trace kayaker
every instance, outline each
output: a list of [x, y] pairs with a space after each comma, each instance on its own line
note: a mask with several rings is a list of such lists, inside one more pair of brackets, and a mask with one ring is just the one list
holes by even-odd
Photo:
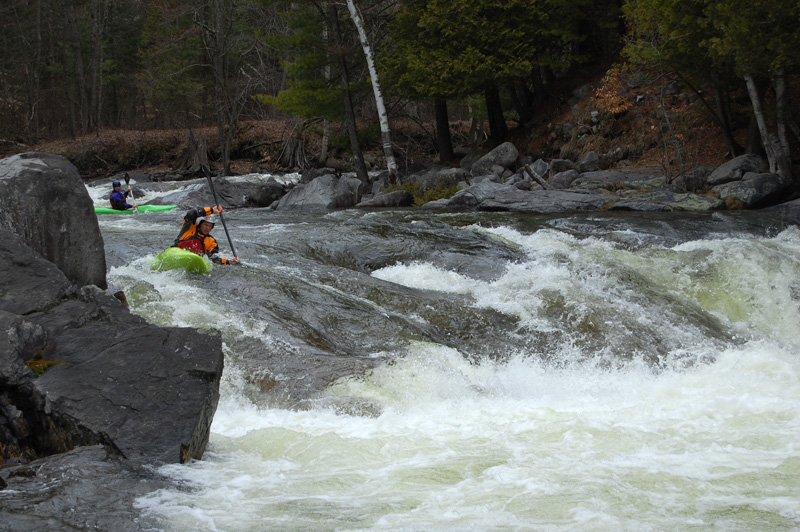
[[112, 208], [116, 210], [126, 210], [131, 208], [132, 206], [125, 201], [132, 190], [129, 184], [128, 190], [123, 192], [121, 189], [121, 182], [115, 179], [112, 183], [113, 191], [110, 193], [109, 198]]
[[238, 256], [230, 259], [218, 255], [219, 250], [216, 240], [209, 234], [215, 224], [210, 219], [202, 218], [221, 213], [224, 209], [220, 204], [212, 207], [201, 207], [188, 211], [184, 218], [184, 222], [178, 237], [175, 241], [174, 247], [186, 249], [200, 255], [207, 255], [212, 262], [219, 264], [225, 264], [236, 265], [240, 263]]

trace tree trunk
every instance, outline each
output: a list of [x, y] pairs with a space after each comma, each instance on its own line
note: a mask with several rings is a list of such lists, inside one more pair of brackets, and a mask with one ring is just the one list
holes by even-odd
[[787, 96], [786, 86], [785, 71], [784, 67], [780, 67], [773, 76], [773, 86], [775, 90], [776, 102], [776, 116], [778, 140], [786, 157], [790, 159], [790, 147], [787, 132], [787, 124], [789, 113], [789, 104]]
[[[323, 118], [323, 128], [321, 140], [321, 146], [319, 158], [319, 163], [324, 166], [326, 163], [328, 157], [329, 139], [329, 132], [330, 126], [328, 118]], [[329, 85], [331, 78], [331, 67], [329, 62], [326, 62], [323, 71], [323, 75], [326, 82], [326, 86]], [[329, 40], [328, 29], [328, 25], [326, 20], [323, 20], [323, 42], [327, 44]]]
[[661, 76], [661, 86], [659, 96], [659, 104], [664, 120], [666, 128], [666, 133], [662, 132], [664, 135], [664, 168], [666, 172], [668, 182], [671, 182], [674, 174], [672, 170], [672, 160], [669, 147], [671, 144], [675, 151], [675, 155], [678, 165], [678, 175], [683, 174], [685, 170], [684, 166], [683, 147], [678, 140], [673, 127], [666, 107], [665, 98], [666, 85], [665, 84], [666, 77], [662, 69]]
[[363, 21], [359, 12], [355, 5], [354, 0], [346, 0], [350, 15], [356, 27], [370, 74], [380, 125], [383, 149], [386, 160], [390, 183], [394, 184], [397, 180], [397, 166], [393, 151], [388, 115], [385, 106], [378, 75], [375, 65], [374, 56], [365, 31]]
[[101, 117], [102, 104], [103, 54], [103, 30], [105, 23], [107, 5], [105, 0], [93, 0], [91, 11], [91, 41], [90, 48], [91, 52], [89, 64], [90, 99], [91, 105], [88, 114], [89, 127], [99, 132]]
[[319, 163], [324, 166], [326, 163], [328, 157], [329, 137], [329, 128], [330, 130], [329, 122], [326, 117], [323, 121], [323, 129], [321, 139], [321, 146], [319, 158]]
[[494, 83], [489, 83], [485, 89], [485, 96], [490, 132], [489, 142], [493, 147], [507, 141], [509, 133], [502, 108], [499, 89]]
[[89, 108], [87, 96], [86, 83], [86, 79], [82, 55], [82, 49], [73, 0], [61, 0], [65, 20], [73, 56], [73, 60], [75, 71], [76, 92], [78, 102], [79, 126], [78, 130], [79, 134], [85, 134], [88, 130], [88, 112]]
[[[42, 60], [42, 41], [41, 2], [37, 1], [33, 3], [34, 18], [35, 22], [33, 30], [30, 61], [25, 65], [27, 101], [27, 118], [25, 122], [25, 133], [38, 135], [40, 127], [39, 120], [39, 112], [38, 108], [41, 85], [40, 75]], [[20, 28], [20, 33], [22, 33], [21, 22], [17, 15], [17, 23]]]
[[752, 111], [749, 117], [747, 135], [745, 149], [745, 153], [749, 154], [758, 155], [762, 157], [767, 157], [761, 141], [761, 136], [755, 115]]
[[309, 165], [305, 150], [304, 132], [307, 125], [298, 118], [295, 118], [295, 122], [294, 127], [278, 159], [279, 163], [285, 168], [302, 170], [308, 168]]
[[341, 36], [339, 26], [338, 12], [336, 4], [332, 3], [329, 7], [330, 21], [335, 43], [336, 54], [339, 60], [340, 68], [340, 77], [343, 93], [343, 99], [345, 110], [345, 117], [352, 151], [354, 160], [354, 165], [358, 179], [367, 185], [369, 182], [369, 178], [358, 138], [356, 122], [349, 85], [349, 79], [346, 58], [343, 52]]
[[[730, 108], [725, 89], [722, 85], [715, 80], [714, 84], [718, 123], [720, 127], [726, 146], [732, 157], [735, 157], [741, 154], [743, 149], [733, 137], [731, 130]], [[702, 102], [706, 100], [700, 95]], [[694, 92], [698, 95], [698, 90]]]
[[226, 101], [227, 96], [224, 89], [227, 78], [227, 55], [228, 51], [227, 44], [226, 17], [225, 0], [213, 0], [213, 41], [214, 46], [212, 59], [215, 79], [214, 90], [216, 103], [217, 125], [224, 175], [230, 175], [230, 153], [233, 125], [231, 121], [230, 111]]
[[447, 101], [441, 97], [434, 100], [436, 123], [436, 137], [439, 154], [439, 163], [446, 163], [456, 158], [453, 150], [452, 141], [449, 125], [449, 118], [447, 105]]
[[187, 147], [181, 159], [173, 169], [178, 172], [188, 175], [193, 175], [202, 172], [203, 168], [208, 166], [207, 147], [205, 139], [201, 136], [199, 140], [195, 139], [192, 130], [188, 130]]
[[785, 177], [791, 177], [791, 165], [787, 155], [778, 139], [768, 129], [759, 92], [754, 79], [750, 73], [745, 73], [744, 77], [747, 87], [755, 117], [757, 121], [765, 151], [766, 151], [771, 173], [776, 173]]
[[509, 84], [511, 95], [512, 103], [519, 117], [519, 126], [525, 126], [533, 119], [534, 111], [534, 94], [523, 81], [517, 80], [512, 80]]

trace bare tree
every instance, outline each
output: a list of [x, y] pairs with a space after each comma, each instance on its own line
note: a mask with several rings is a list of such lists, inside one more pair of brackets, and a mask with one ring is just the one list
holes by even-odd
[[214, 106], [224, 175], [230, 174], [231, 150], [234, 136], [238, 133], [239, 117], [250, 97], [256, 78], [245, 73], [244, 62], [240, 62], [241, 58], [249, 56], [255, 45], [255, 37], [251, 31], [237, 32], [234, 23], [241, 7], [235, 0], [209, 0], [195, 12], [195, 22], [201, 30], [204, 51], [213, 75]]

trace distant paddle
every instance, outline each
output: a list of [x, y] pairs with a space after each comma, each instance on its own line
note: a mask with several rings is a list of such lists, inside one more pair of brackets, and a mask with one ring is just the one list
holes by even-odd
[[[211, 176], [209, 167], [207, 165], [203, 165], [202, 168], [207, 180], [214, 199], [214, 205], [220, 205], [215, 190]], [[232, 252], [234, 257], [238, 257], [233, 244], [226, 225], [222, 212], [218, 213], [227, 237]]]
[[[130, 191], [132, 202], [133, 200], [134, 206], [134, 213], [139, 213], [138, 208], [132, 189]], [[124, 175], [124, 180], [129, 189], [130, 187], [130, 178], [127, 172]]]

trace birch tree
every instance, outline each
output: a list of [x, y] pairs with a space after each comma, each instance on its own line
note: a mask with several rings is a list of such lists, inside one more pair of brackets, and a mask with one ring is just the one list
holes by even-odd
[[396, 182], [397, 176], [397, 166], [393, 151], [388, 115], [385, 106], [378, 74], [375, 63], [374, 55], [366, 33], [363, 20], [354, 0], [346, 0], [347, 6], [352, 20], [357, 29], [360, 41], [366, 60], [370, 76], [379, 119], [383, 149], [391, 182]]
[[[707, 48], [712, 56], [726, 59], [732, 62], [744, 80], [769, 162], [770, 171], [786, 177], [792, 177], [791, 156], [786, 135], [787, 122], [791, 120], [789, 115], [785, 89], [787, 72], [795, 72], [800, 63], [800, 36], [796, 26], [800, 18], [800, 6], [796, 0], [766, 0], [758, 2], [747, 0], [725, 0], [714, 2], [706, 0], [706, 12], [714, 28], [714, 37], [708, 41]], [[768, 111], [764, 108], [766, 100], [759, 87], [761, 84], [772, 87], [776, 96], [775, 107]], [[769, 116], [774, 117], [772, 123], [767, 122]]]
[[350, 89], [350, 84], [348, 68], [346, 60], [341, 32], [339, 23], [338, 10], [335, 3], [331, 3], [328, 10], [329, 16], [329, 23], [332, 29], [335, 47], [335, 51], [339, 61], [340, 69], [339, 77], [342, 88], [343, 101], [345, 110], [345, 118], [353, 156], [356, 173], [359, 179], [365, 184], [369, 182], [369, 177], [367, 172], [362, 150], [358, 139], [357, 128]]

